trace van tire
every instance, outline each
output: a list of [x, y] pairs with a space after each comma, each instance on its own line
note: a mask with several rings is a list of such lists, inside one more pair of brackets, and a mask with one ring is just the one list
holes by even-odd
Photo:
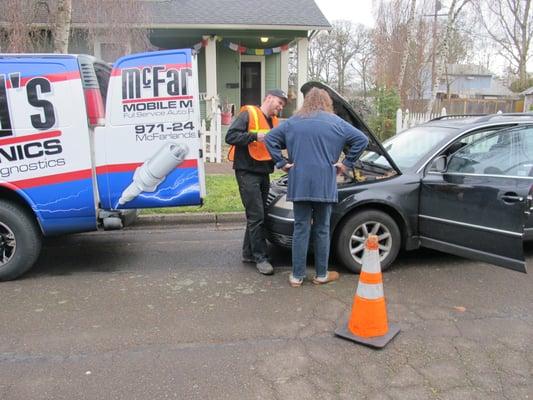
[[380, 249], [380, 258], [381, 270], [383, 271], [389, 268], [396, 258], [401, 246], [401, 234], [397, 224], [392, 217], [382, 211], [370, 209], [366, 209], [355, 213], [342, 222], [339, 228], [335, 245], [336, 255], [338, 259], [346, 268], [355, 273], [359, 273], [361, 269], [362, 250], [358, 251], [354, 257], [352, 253], [363, 241], [352, 240], [352, 235], [360, 239], [365, 235], [361, 232], [364, 225], [370, 231], [374, 226], [378, 229], [377, 233], [383, 237], [379, 242], [380, 246], [386, 246], [385, 250]]
[[34, 218], [22, 207], [14, 203], [0, 199], [0, 281], [5, 281], [15, 279], [20, 276], [32, 267], [39, 255], [41, 249], [42, 239], [42, 235], [38, 226]]

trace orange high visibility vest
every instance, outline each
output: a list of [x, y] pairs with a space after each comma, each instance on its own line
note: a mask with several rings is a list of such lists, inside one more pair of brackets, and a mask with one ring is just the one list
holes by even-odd
[[[248, 125], [248, 132], [257, 134], [258, 133], [268, 133], [271, 129], [264, 114], [259, 107], [253, 106], [241, 106], [241, 112], [247, 111], [249, 120]], [[261, 142], [255, 141], [248, 144], [248, 152], [252, 158], [258, 161], [267, 161], [271, 160], [270, 154], [269, 154], [265, 144]], [[232, 161], [234, 160], [235, 146], [231, 145], [228, 155], [228, 160]], [[278, 126], [278, 120], [276, 116], [272, 116], [272, 123], [273, 127]]]

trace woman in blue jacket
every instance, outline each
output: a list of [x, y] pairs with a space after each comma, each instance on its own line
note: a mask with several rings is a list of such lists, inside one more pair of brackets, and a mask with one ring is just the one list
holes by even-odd
[[[311, 282], [315, 284], [323, 284], [339, 279], [339, 274], [334, 271], [328, 271], [328, 262], [330, 243], [330, 221], [332, 205], [338, 201], [337, 193], [336, 174], [350, 170], [368, 144], [368, 139], [363, 133], [333, 113], [332, 99], [324, 89], [312, 88], [305, 97], [302, 108], [292, 117], [266, 135], [266, 145], [277, 167], [289, 173], [287, 200], [293, 202], [294, 218], [294, 229], [292, 247], [292, 272], [288, 280], [292, 287], [300, 287], [306, 275], [306, 260], [310, 235], [312, 230], [313, 238], [316, 275]], [[349, 148], [343, 161], [339, 163], [339, 158], [345, 145]], [[281, 149], [287, 149], [288, 159], [284, 158]]]

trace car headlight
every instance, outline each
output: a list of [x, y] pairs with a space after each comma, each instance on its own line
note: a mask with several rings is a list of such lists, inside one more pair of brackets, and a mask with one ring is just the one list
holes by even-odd
[[292, 210], [293, 208], [293, 203], [286, 200], [286, 194], [284, 194], [278, 199], [274, 205], [275, 207], [287, 210]]

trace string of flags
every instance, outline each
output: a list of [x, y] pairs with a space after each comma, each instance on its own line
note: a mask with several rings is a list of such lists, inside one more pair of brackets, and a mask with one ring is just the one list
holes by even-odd
[[[289, 50], [289, 44], [287, 44], [271, 48], [260, 48], [262, 49], [249, 48], [229, 41], [219, 36], [215, 36], [215, 40], [221, 43], [225, 47], [233, 51], [238, 52], [241, 54], [250, 55], [270, 55]], [[208, 39], [203, 39], [194, 45], [193, 49], [197, 52], [208, 45]]]

